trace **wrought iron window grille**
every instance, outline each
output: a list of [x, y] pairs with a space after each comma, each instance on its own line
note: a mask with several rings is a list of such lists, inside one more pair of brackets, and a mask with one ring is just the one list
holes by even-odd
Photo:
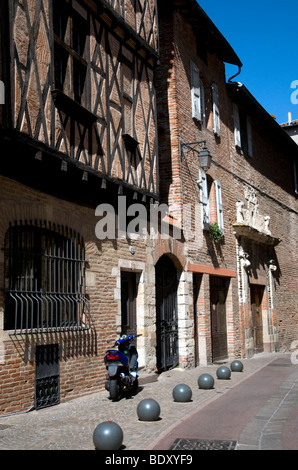
[[50, 345], [40, 345], [36, 347], [36, 365], [35, 388], [35, 410], [56, 405], [60, 403], [60, 385], [59, 362], [59, 348], [58, 344], [52, 344]]
[[85, 270], [86, 264], [85, 257], [84, 242], [78, 233], [65, 227], [43, 222], [33, 224], [27, 222], [11, 225], [6, 235], [5, 244], [5, 297], [4, 330], [13, 330], [13, 335], [22, 334], [45, 333], [90, 330], [90, 306], [85, 287]]

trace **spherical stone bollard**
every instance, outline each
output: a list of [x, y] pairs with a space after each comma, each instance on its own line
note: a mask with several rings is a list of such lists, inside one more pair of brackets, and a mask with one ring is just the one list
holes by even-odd
[[231, 372], [229, 368], [225, 366], [222, 366], [218, 368], [216, 374], [218, 379], [226, 380], [230, 378], [231, 374]]
[[95, 429], [93, 433], [93, 442], [96, 450], [119, 450], [122, 445], [123, 439], [123, 432], [120, 426], [112, 421], [107, 421], [99, 424]]
[[235, 360], [231, 362], [230, 367], [231, 371], [234, 372], [242, 372], [243, 370], [243, 364], [242, 362], [238, 360]]
[[154, 421], [158, 420], [160, 413], [160, 407], [158, 403], [158, 402], [151, 398], [147, 399], [144, 399], [138, 404], [137, 409], [137, 414], [140, 421]]
[[192, 391], [190, 387], [188, 385], [184, 384], [180, 384], [176, 386], [175, 386], [172, 393], [174, 401], [177, 402], [187, 402], [191, 401], [192, 395]]
[[209, 374], [203, 374], [199, 376], [198, 380], [198, 384], [200, 389], [212, 389], [214, 385], [214, 378]]

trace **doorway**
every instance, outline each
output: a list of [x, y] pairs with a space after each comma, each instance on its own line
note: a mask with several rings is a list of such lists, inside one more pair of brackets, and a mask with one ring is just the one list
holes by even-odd
[[179, 361], [178, 342], [178, 321], [177, 298], [177, 290], [178, 286], [177, 271], [172, 261], [168, 256], [163, 255], [156, 265], [156, 315], [157, 347], [157, 368], [159, 371], [166, 370], [177, 365]]
[[262, 310], [262, 302], [264, 290], [263, 286], [251, 284], [250, 288], [251, 296], [251, 321], [252, 333], [254, 345], [254, 352], [257, 353], [263, 352], [264, 348], [263, 341], [263, 333]]
[[194, 350], [195, 366], [197, 367], [199, 364], [200, 359], [199, 356], [199, 321], [198, 317], [199, 313], [198, 304], [199, 295], [201, 287], [202, 281], [202, 276], [204, 275], [195, 273], [193, 275], [193, 291], [194, 313]]
[[210, 276], [210, 300], [211, 322], [212, 353], [212, 362], [223, 360], [228, 357], [227, 329], [226, 314], [226, 301], [228, 289], [226, 278], [222, 277]]
[[136, 306], [137, 290], [137, 280], [135, 272], [126, 272], [122, 271], [121, 274], [121, 334], [131, 335], [136, 335], [137, 333]]

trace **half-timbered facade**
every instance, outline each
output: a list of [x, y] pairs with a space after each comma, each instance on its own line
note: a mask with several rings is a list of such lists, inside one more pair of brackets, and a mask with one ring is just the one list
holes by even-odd
[[1, 2], [1, 82], [5, 90], [5, 103], [1, 106], [0, 221], [0, 275], [1, 283], [0, 306], [0, 412], [4, 413], [47, 406], [103, 387], [105, 376], [103, 357], [108, 340], [114, 340], [121, 331], [137, 331], [135, 306], [138, 301], [140, 316], [144, 309], [146, 294], [143, 280], [147, 258], [146, 240], [99, 236], [95, 226], [103, 219], [106, 208], [114, 213], [114, 232], [117, 227], [120, 201], [126, 204], [138, 203], [147, 207], [158, 198], [156, 98], [153, 84], [158, 53], [157, 14], [155, 0], [87, 0], [14, 0]]
[[[297, 147], [243, 86], [234, 80], [242, 66], [238, 56], [195, 0], [3, 0], [0, 4], [0, 146], [0, 414], [35, 409], [103, 389], [106, 373], [103, 362], [106, 347], [121, 333], [138, 333], [139, 365], [153, 371], [163, 371], [176, 366], [191, 367], [250, 355], [263, 351], [288, 350], [297, 337], [297, 293], [295, 272], [297, 264], [297, 179], [293, 178], [293, 167], [297, 168]], [[235, 77], [226, 77], [225, 62], [235, 66]]]
[[[11, 97], [10, 126], [39, 144], [40, 151], [47, 149], [59, 154], [65, 163], [73, 163], [85, 171], [97, 172], [108, 178], [115, 178], [151, 194], [157, 194], [156, 175], [150, 170], [156, 166], [155, 111], [155, 97], [153, 85], [153, 72], [157, 43], [156, 11], [153, 2], [136, 2], [136, 9], [129, 2], [104, 2], [84, 3], [54, 0], [50, 2], [9, 2], [8, 13], [11, 27], [9, 33], [10, 43], [6, 45], [9, 49], [10, 73], [4, 78], [7, 85], [7, 96]], [[127, 3], [130, 5], [126, 15]]]

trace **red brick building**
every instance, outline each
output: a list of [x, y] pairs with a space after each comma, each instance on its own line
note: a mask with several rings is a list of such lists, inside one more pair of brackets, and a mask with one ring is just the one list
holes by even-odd
[[[293, 165], [297, 158], [297, 146], [253, 98], [245, 87], [231, 81], [225, 75], [226, 61], [241, 69], [241, 60], [195, 0], [120, 0], [7, 1], [1, 2], [1, 81], [5, 86], [5, 104], [0, 106], [1, 159], [0, 164], [0, 414], [47, 406], [102, 389], [105, 378], [103, 359], [108, 339], [114, 340], [121, 332], [138, 332], [139, 366], [162, 371], [177, 365], [189, 367], [227, 358], [248, 356], [261, 351], [288, 350], [297, 336], [297, 202], [294, 184]], [[213, 156], [209, 166], [198, 160], [209, 153]]]
[[118, 215], [118, 197], [125, 198], [127, 205], [137, 202], [145, 207], [158, 199], [156, 114], [154, 72], [158, 56], [157, 18], [155, 0], [139, 2], [122, 1], [46, 0], [21, 2], [17, 1], [1, 1], [1, 80], [5, 87], [5, 104], [1, 106], [0, 237], [0, 412], [5, 413], [46, 406], [103, 388], [106, 374], [103, 359], [108, 340], [115, 340], [121, 331], [136, 330], [135, 318], [129, 323], [130, 297], [134, 300], [137, 283], [139, 295], [144, 299], [144, 274], [147, 258], [146, 240], [97, 238], [95, 228], [102, 219], [104, 203]]
[[[241, 61], [196, 1], [158, 1], [160, 41], [160, 64], [157, 81], [159, 129], [159, 150], [161, 185], [161, 199], [174, 207], [172, 212], [184, 228], [183, 254], [186, 264], [181, 260], [180, 273], [187, 285], [188, 301], [184, 311], [178, 309], [178, 330], [180, 363], [201, 364], [236, 356], [249, 356], [262, 351], [288, 350], [297, 336], [297, 196], [295, 192], [294, 164], [297, 159], [297, 147], [253, 97], [246, 88], [225, 76], [225, 63], [233, 64], [241, 70]], [[205, 145], [212, 156], [211, 166], [207, 171], [199, 164]], [[212, 230], [214, 227], [222, 238], [217, 243]]]

